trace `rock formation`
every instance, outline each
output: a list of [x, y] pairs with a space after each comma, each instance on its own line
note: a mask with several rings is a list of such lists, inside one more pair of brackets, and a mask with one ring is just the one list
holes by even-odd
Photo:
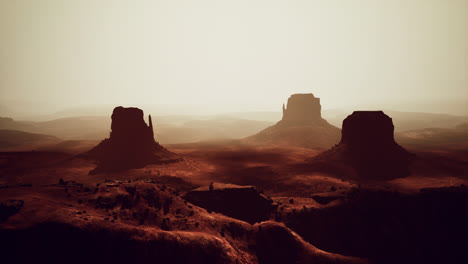
[[228, 184], [215, 183], [210, 185], [209, 187], [201, 187], [187, 193], [184, 198], [188, 201], [196, 205], [204, 208], [210, 211], [218, 212], [253, 224], [253, 223], [268, 220], [272, 211], [273, 211], [272, 201], [267, 198], [258, 192], [254, 186], [243, 186]]
[[272, 221], [267, 221], [255, 225], [258, 229], [255, 236], [257, 255], [260, 263], [304, 263], [351, 264], [360, 264], [369, 263], [367, 260], [359, 258], [340, 255], [326, 252], [308, 243], [284, 225], [284, 224]]
[[285, 107], [283, 103], [283, 119], [278, 123], [291, 126], [296, 125], [296, 126], [311, 125], [321, 125], [325, 121], [321, 116], [321, 111], [320, 98], [316, 98], [313, 94], [292, 94], [288, 99], [287, 107]]
[[0, 203], [0, 222], [4, 222], [5, 221], [10, 217], [14, 215], [20, 211], [24, 204], [24, 200], [15, 200], [11, 199]]
[[394, 148], [401, 149], [394, 139], [394, 128], [392, 119], [381, 111], [355, 111], [343, 121], [342, 130], [342, 136], [340, 144], [345, 144], [354, 149], [365, 150], [375, 149]]
[[358, 178], [363, 179], [375, 180], [402, 177], [409, 175], [409, 165], [412, 159], [412, 155], [394, 141], [394, 128], [392, 119], [381, 111], [355, 111], [343, 121], [341, 142], [338, 145], [314, 158], [310, 160], [313, 162], [321, 160], [342, 162], [351, 166], [355, 171]]
[[329, 124], [326, 120], [321, 117], [321, 110], [320, 99], [311, 94], [294, 94], [289, 97], [286, 108], [283, 104], [283, 118], [276, 124], [256, 134], [245, 139], [246, 143], [261, 144], [281, 144], [318, 149], [326, 149], [339, 142], [340, 134], [340, 129]]
[[176, 155], [167, 150], [154, 140], [153, 127], [151, 117], [149, 115], [149, 125], [145, 124], [143, 110], [136, 108], [125, 108], [120, 106], [113, 109], [110, 137], [102, 142], [87, 153], [89, 157], [96, 159], [98, 163], [98, 167], [89, 173], [96, 173], [108, 171], [114, 171], [144, 167], [145, 165], [171, 162], [177, 160]]

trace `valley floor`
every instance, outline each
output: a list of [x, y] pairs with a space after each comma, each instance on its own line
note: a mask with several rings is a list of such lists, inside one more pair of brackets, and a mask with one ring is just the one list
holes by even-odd
[[[156, 259], [169, 263], [362, 263], [369, 261], [379, 263], [434, 263], [444, 260], [448, 263], [456, 263], [466, 243], [459, 245], [459, 235], [466, 231], [467, 214], [460, 207], [468, 201], [468, 165], [465, 158], [455, 158], [449, 155], [440, 156], [435, 151], [413, 150], [419, 158], [412, 165], [412, 176], [383, 181], [361, 182], [348, 178], [345, 169], [318, 168], [306, 166], [304, 161], [322, 152], [318, 150], [282, 146], [252, 147], [237, 143], [215, 142], [171, 145], [167, 148], [185, 158], [181, 162], [158, 165], [116, 173], [88, 174], [95, 166], [93, 162], [74, 155], [57, 152], [0, 152], [0, 236], [3, 244], [7, 243], [7, 257], [17, 263], [25, 263], [37, 256], [53, 262], [60, 262], [61, 258], [78, 250], [79, 256], [72, 263], [122, 262], [132, 260], [136, 263], [149, 263]], [[211, 182], [255, 186], [258, 191], [272, 200], [275, 209], [268, 221], [253, 225], [187, 202], [184, 198], [184, 194], [200, 186], [208, 186]], [[35, 254], [19, 256], [22, 250], [30, 251]], [[431, 246], [438, 249], [431, 252]]]

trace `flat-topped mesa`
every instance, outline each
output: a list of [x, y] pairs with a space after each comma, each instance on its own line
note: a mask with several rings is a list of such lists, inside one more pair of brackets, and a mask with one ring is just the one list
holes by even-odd
[[140, 141], [145, 141], [149, 142], [154, 141], [152, 126], [151, 116], [149, 116], [149, 126], [145, 123], [144, 118], [144, 114], [141, 109], [132, 107], [126, 108], [119, 106], [113, 110], [111, 127], [110, 140], [115, 141], [131, 141], [136, 140]]
[[166, 163], [178, 160], [176, 155], [165, 149], [154, 140], [153, 126], [151, 116], [149, 116], [149, 126], [144, 122], [144, 114], [142, 110], [137, 108], [125, 108], [120, 106], [113, 109], [110, 137], [102, 142], [87, 153], [89, 157], [96, 159], [98, 163], [98, 167], [89, 173], [94, 173], [123, 170], [135, 168], [140, 168], [150, 164]]
[[342, 136], [340, 144], [345, 144], [353, 148], [376, 148], [385, 146], [398, 145], [394, 140], [394, 126], [391, 118], [382, 111], [355, 111], [343, 121], [342, 130]]
[[287, 107], [283, 106], [283, 117], [280, 122], [285, 124], [292, 125], [312, 125], [317, 124], [322, 122], [321, 111], [320, 98], [316, 98], [311, 92], [307, 94], [293, 94], [288, 98]]
[[311, 159], [311, 161], [318, 160], [333, 162], [350, 165], [355, 170], [357, 179], [376, 180], [389, 179], [410, 175], [409, 166], [414, 156], [396, 143], [394, 139], [394, 126], [391, 118], [381, 111], [355, 111], [343, 121], [342, 132], [342, 137], [340, 143], [332, 149], [326, 151]]
[[330, 124], [321, 117], [321, 110], [320, 99], [315, 97], [311, 92], [307, 94], [293, 94], [288, 99], [287, 107], [283, 106], [283, 118], [274, 125], [267, 128], [252, 136], [245, 138], [244, 141], [251, 144], [274, 145], [286, 145], [316, 149], [326, 149], [333, 146], [339, 142], [341, 133], [340, 129]]

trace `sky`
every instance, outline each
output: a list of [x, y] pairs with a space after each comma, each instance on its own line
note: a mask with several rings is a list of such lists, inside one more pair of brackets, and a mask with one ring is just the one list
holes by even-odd
[[202, 109], [214, 112], [280, 110], [282, 105], [292, 93], [312, 93], [321, 98], [322, 107], [327, 109], [354, 108], [386, 109], [459, 114], [468, 114], [468, 0], [268, 0], [185, 0], [78, 0], [0, 0], [0, 116], [9, 109], [43, 112], [53, 112], [68, 108], [101, 105], [159, 105], [192, 113]]

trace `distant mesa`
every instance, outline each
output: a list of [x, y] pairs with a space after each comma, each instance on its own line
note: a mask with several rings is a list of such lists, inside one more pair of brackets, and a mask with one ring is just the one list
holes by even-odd
[[382, 111], [355, 111], [343, 121], [342, 132], [342, 136], [340, 144], [345, 144], [354, 149], [363, 149], [368, 150], [378, 148], [402, 148], [394, 141], [394, 126], [391, 118]]
[[325, 149], [330, 147], [339, 142], [340, 136], [340, 129], [329, 124], [321, 115], [321, 109], [320, 98], [316, 98], [312, 93], [307, 94], [294, 94], [289, 97], [286, 108], [283, 103], [283, 118], [277, 123], [254, 135], [244, 139], [247, 143], [260, 144], [282, 144], [317, 149]]
[[410, 175], [409, 166], [414, 156], [394, 141], [394, 126], [391, 118], [381, 111], [355, 111], [343, 121], [342, 132], [342, 137], [340, 143], [331, 149], [322, 153], [316, 157], [312, 158], [310, 162], [323, 161], [335, 161], [342, 162], [352, 167], [355, 171], [358, 178], [363, 179], [375, 180], [402, 177]]
[[283, 106], [283, 117], [279, 124], [291, 126], [318, 125], [322, 125], [325, 121], [321, 116], [321, 111], [320, 98], [316, 98], [313, 94], [293, 94], [288, 98], [287, 107]]
[[149, 115], [149, 126], [144, 122], [144, 114], [142, 110], [137, 108], [125, 108], [120, 106], [113, 109], [110, 137], [102, 141], [85, 155], [97, 160], [98, 166], [89, 173], [93, 174], [102, 172], [117, 171], [143, 167], [149, 164], [158, 164], [172, 162], [179, 160], [175, 154], [167, 150], [154, 140], [154, 135], [151, 117]]

